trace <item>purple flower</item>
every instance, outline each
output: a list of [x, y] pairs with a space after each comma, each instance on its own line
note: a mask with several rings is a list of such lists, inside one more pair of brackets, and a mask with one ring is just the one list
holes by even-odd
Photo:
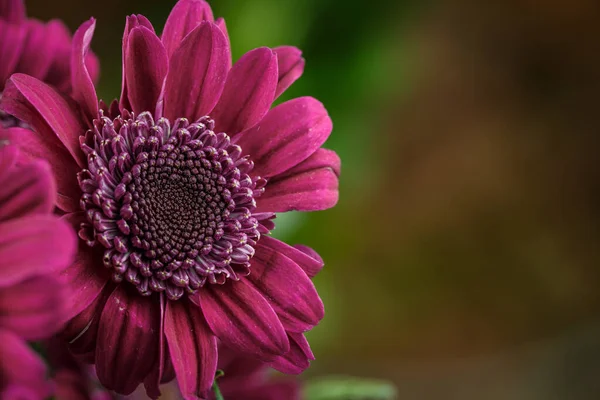
[[51, 214], [55, 204], [55, 188], [48, 164], [42, 161], [29, 161], [15, 146], [7, 144], [5, 132], [0, 132], [0, 399], [38, 399], [47, 397], [52, 389], [47, 381], [45, 364], [28, 345], [26, 341], [35, 341], [49, 337], [60, 329], [66, 318], [66, 286], [59, 278], [60, 273], [72, 260], [76, 240], [70, 226]]
[[[227, 400], [298, 400], [300, 397], [300, 384], [297, 380], [288, 378], [274, 378], [270, 376], [271, 371], [268, 365], [255, 358], [244, 356], [230, 350], [221, 346], [219, 349], [219, 357], [218, 368], [224, 371], [224, 376], [218, 379], [218, 384], [223, 397]], [[210, 398], [212, 400], [215, 398], [213, 393]]]
[[[14, 73], [24, 73], [37, 78], [56, 87], [60, 91], [68, 94], [71, 90], [70, 70], [71, 42], [71, 36], [67, 27], [59, 20], [52, 20], [46, 23], [26, 17], [25, 8], [23, 0], [0, 0], [0, 97], [4, 89], [5, 81]], [[99, 73], [99, 64], [97, 58], [90, 52], [86, 58], [86, 64], [91, 77], [96, 80]], [[0, 111], [0, 126], [8, 127], [21, 125], [18, 120]]]
[[275, 213], [294, 210], [311, 211], [329, 208], [337, 203], [340, 160], [334, 152], [320, 148], [333, 128], [323, 104], [309, 97], [292, 100], [271, 109], [272, 101], [300, 76], [304, 64], [299, 50], [290, 47], [253, 49], [231, 67], [230, 46], [223, 19], [214, 20], [209, 5], [203, 0], [181, 0], [172, 10], [160, 39], [147, 19], [141, 15], [128, 17], [123, 40], [123, 85], [120, 99], [107, 106], [98, 100], [85, 60], [96, 23], [93, 19], [83, 24], [74, 35], [72, 62], [73, 103], [59, 95], [53, 88], [28, 75], [16, 74], [9, 79], [0, 107], [31, 126], [37, 133], [22, 130], [22, 144], [32, 154], [49, 159], [57, 179], [57, 207], [79, 231], [80, 243], [77, 260], [65, 274], [73, 289], [71, 319], [65, 333], [75, 354], [96, 364], [99, 380], [109, 389], [128, 395], [142, 382], [151, 398], [160, 395], [158, 384], [176, 378], [186, 398], [204, 397], [210, 389], [217, 365], [217, 338], [234, 350], [257, 358], [283, 371], [297, 373], [307, 367], [312, 355], [303, 334], [323, 319], [323, 305], [310, 279], [324, 266], [318, 254], [304, 246], [292, 247], [267, 235], [274, 227]]

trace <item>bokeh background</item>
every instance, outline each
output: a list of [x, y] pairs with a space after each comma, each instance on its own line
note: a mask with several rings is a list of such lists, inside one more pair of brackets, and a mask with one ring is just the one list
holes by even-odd
[[[288, 44], [302, 48], [307, 62], [304, 76], [285, 94], [283, 100], [309, 94], [323, 101], [334, 120], [334, 131], [326, 146], [337, 151], [343, 160], [339, 205], [335, 209], [310, 215], [296, 214], [279, 218], [276, 235], [291, 243], [305, 243], [317, 249], [328, 263], [315, 281], [327, 307], [326, 319], [309, 335], [317, 359], [302, 379], [337, 374], [378, 378], [395, 382], [400, 399], [599, 399], [600, 393], [600, 170], [598, 164], [600, 116], [600, 3], [594, 0], [423, 1], [419, 0], [211, 0], [215, 15], [226, 17], [235, 59], [254, 47]], [[144, 13], [160, 31], [175, 1], [119, 0], [27, 0], [29, 14], [42, 19], [62, 17], [73, 30], [91, 15], [99, 19], [92, 46], [102, 61], [100, 96], [108, 101], [120, 94], [121, 38], [126, 14]]]

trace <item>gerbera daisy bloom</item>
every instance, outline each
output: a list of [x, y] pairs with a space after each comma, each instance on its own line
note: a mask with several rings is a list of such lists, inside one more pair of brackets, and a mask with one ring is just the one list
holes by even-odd
[[60, 329], [66, 318], [67, 306], [66, 286], [59, 278], [60, 271], [70, 264], [74, 254], [76, 239], [71, 227], [52, 214], [56, 193], [50, 170], [47, 164], [41, 160], [31, 161], [24, 159], [15, 146], [7, 144], [6, 138], [0, 131], [0, 399], [45, 398], [51, 394], [51, 386], [47, 380], [45, 364], [29, 346], [26, 341], [35, 341], [49, 337]]
[[[35, 19], [27, 18], [23, 0], [0, 0], [0, 97], [4, 89], [5, 81], [14, 73], [18, 72], [28, 74], [56, 87], [60, 92], [69, 93], [71, 89], [70, 71], [71, 43], [71, 35], [64, 23], [58, 20], [52, 20], [46, 23]], [[86, 62], [90, 76], [94, 81], [98, 78], [99, 64], [96, 57], [90, 52], [86, 58]], [[0, 111], [0, 125], [4, 127], [19, 126], [18, 120]]]
[[49, 159], [59, 182], [57, 206], [81, 237], [77, 260], [65, 274], [72, 286], [72, 319], [65, 332], [74, 353], [95, 364], [100, 382], [108, 388], [127, 395], [143, 382], [151, 398], [160, 395], [158, 384], [176, 377], [185, 398], [205, 397], [212, 384], [217, 365], [217, 339], [230, 348], [291, 372], [301, 372], [312, 356], [302, 333], [314, 327], [323, 317], [323, 305], [310, 278], [323, 266], [322, 260], [309, 247], [293, 247], [269, 236], [276, 213], [294, 210], [311, 211], [329, 208], [337, 202], [340, 161], [334, 152], [320, 148], [333, 128], [324, 105], [310, 97], [294, 99], [270, 109], [274, 99], [302, 73], [301, 53], [295, 48], [260, 48], [247, 53], [231, 67], [230, 45], [223, 20], [214, 21], [210, 7], [202, 0], [180, 0], [172, 10], [160, 39], [145, 16], [128, 16], [123, 39], [123, 83], [121, 97], [109, 107], [97, 100], [95, 88], [84, 62], [96, 23], [93, 19], [83, 24], [73, 36], [72, 72], [73, 102], [65, 99], [51, 87], [28, 75], [16, 74], [9, 79], [0, 108], [30, 125], [37, 133], [25, 133], [23, 146], [31, 153]]

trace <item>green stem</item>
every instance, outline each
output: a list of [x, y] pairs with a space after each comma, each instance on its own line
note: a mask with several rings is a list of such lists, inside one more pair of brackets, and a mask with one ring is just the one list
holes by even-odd
[[213, 390], [215, 395], [215, 399], [218, 400], [224, 400], [223, 396], [221, 392], [217, 383], [216, 378], [213, 384]]

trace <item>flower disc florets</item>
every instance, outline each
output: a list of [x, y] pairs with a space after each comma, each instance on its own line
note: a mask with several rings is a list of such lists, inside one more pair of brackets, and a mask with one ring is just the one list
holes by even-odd
[[88, 222], [83, 224], [80, 235], [90, 246], [101, 244], [104, 248], [103, 264], [111, 270], [114, 282], [129, 281], [144, 295], [164, 291], [171, 300], [179, 299], [185, 292], [192, 294], [207, 283], [222, 284], [229, 278], [236, 280], [249, 273], [255, 244], [265, 230], [253, 213], [257, 198], [263, 192], [266, 180], [249, 176], [253, 164], [225, 133], [213, 133], [214, 123], [208, 116], [191, 123], [185, 118], [176, 119], [172, 125], [165, 117], [155, 121], [151, 113], [144, 112], [136, 116], [126, 111], [112, 120], [101, 109], [100, 117], [94, 121], [94, 129], [87, 132], [81, 146], [88, 159], [88, 167], [77, 175], [82, 192], [81, 204]]

